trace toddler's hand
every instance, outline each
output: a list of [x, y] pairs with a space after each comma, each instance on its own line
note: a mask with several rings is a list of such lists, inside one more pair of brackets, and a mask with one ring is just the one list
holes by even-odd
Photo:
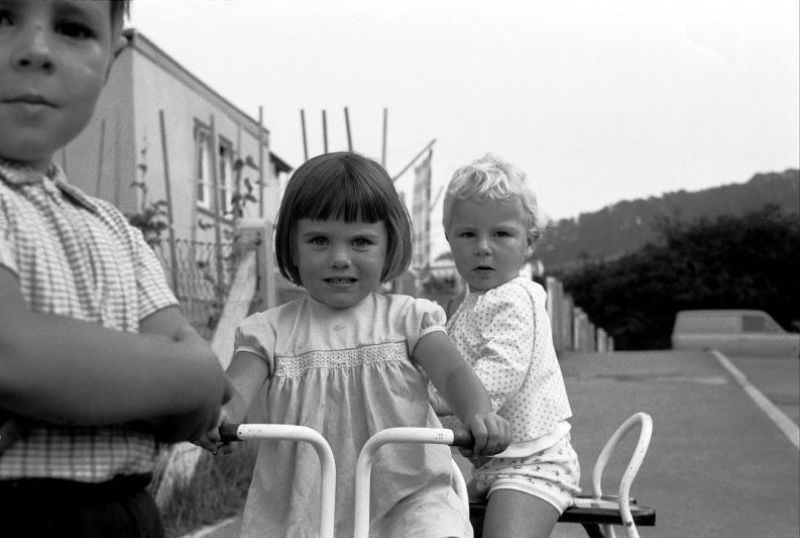
[[510, 444], [511, 438], [511, 427], [507, 420], [494, 413], [490, 413], [474, 415], [466, 425], [473, 436], [475, 441], [471, 451], [461, 451], [467, 456], [471, 455], [476, 456], [478, 455], [485, 456], [496, 454], [502, 451]]

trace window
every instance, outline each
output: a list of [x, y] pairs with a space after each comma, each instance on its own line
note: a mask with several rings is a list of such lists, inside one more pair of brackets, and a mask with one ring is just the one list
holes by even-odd
[[[235, 190], [234, 163], [234, 153], [232, 143], [222, 137], [218, 137], [217, 158], [217, 178], [213, 176], [214, 164], [214, 155], [212, 154], [213, 142], [210, 128], [206, 125], [196, 121], [195, 127], [196, 160], [195, 167], [196, 189], [196, 198], [198, 207], [215, 212], [220, 218], [230, 217], [232, 213], [231, 200]], [[214, 191], [215, 178], [216, 182], [217, 192]], [[215, 200], [215, 193], [219, 197]]]
[[196, 123], [195, 130], [196, 156], [195, 171], [196, 185], [197, 191], [196, 198], [198, 206], [207, 209], [212, 207], [211, 201], [212, 169], [213, 163], [211, 151], [212, 143], [210, 129], [204, 125]]
[[234, 193], [234, 179], [233, 166], [234, 158], [232, 145], [224, 139], [220, 139], [219, 148], [219, 172], [218, 181], [219, 199], [220, 207], [218, 213], [219, 217], [228, 217], [232, 216], [231, 199]]

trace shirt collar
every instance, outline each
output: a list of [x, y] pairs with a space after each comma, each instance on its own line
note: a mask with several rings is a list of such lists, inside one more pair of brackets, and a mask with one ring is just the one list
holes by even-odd
[[89, 210], [94, 212], [98, 211], [96, 204], [80, 190], [70, 185], [62, 169], [53, 162], [45, 173], [30, 166], [11, 162], [0, 158], [0, 180], [14, 187], [21, 187], [27, 185], [45, 185], [47, 180], [51, 181], [54, 185], [73, 201]]

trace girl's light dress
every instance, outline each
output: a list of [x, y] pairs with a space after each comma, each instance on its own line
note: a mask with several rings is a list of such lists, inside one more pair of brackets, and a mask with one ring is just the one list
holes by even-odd
[[[269, 378], [250, 414], [262, 422], [305, 425], [319, 431], [332, 446], [337, 466], [336, 508], [336, 538], [353, 537], [355, 463], [361, 447], [372, 434], [389, 427], [404, 426], [441, 427], [427, 399], [427, 377], [409, 358], [419, 338], [433, 331], [444, 331], [445, 313], [436, 303], [406, 296], [372, 293], [351, 309], [337, 310], [305, 297], [247, 318], [237, 330], [235, 351], [247, 351], [262, 357], [269, 369]], [[372, 473], [370, 537], [379, 538], [413, 538], [472, 537], [468, 516], [451, 485], [449, 448], [441, 445], [393, 444], [380, 448]], [[308, 444], [282, 441], [262, 441], [244, 512], [242, 531], [243, 537], [317, 538], [319, 521], [320, 467], [316, 452]]]

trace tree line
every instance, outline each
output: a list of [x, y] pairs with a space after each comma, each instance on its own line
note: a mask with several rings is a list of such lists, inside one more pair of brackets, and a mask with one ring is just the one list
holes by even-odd
[[789, 169], [783, 172], [756, 174], [747, 182], [727, 185], [691, 192], [682, 190], [665, 194], [659, 197], [622, 201], [595, 212], [582, 214], [573, 219], [563, 219], [549, 225], [537, 247], [536, 257], [548, 271], [560, 270], [581, 265], [587, 261], [611, 260], [635, 252], [646, 244], [659, 240], [656, 224], [665, 218], [688, 221], [703, 217], [711, 218], [721, 215], [741, 215], [761, 208], [768, 204], [774, 204], [784, 212], [797, 215], [798, 209], [798, 186], [800, 182], [800, 175], [797, 169]]
[[800, 221], [796, 212], [787, 212], [774, 204], [738, 216], [722, 215], [713, 218], [703, 217], [689, 221], [671, 217], [662, 217], [654, 228], [656, 239], [639, 250], [610, 261], [584, 260], [579, 266], [552, 273], [563, 281], [565, 289], [597, 325], [613, 336], [617, 349], [665, 349], [670, 347], [670, 337], [676, 312], [686, 309], [750, 308], [768, 311], [786, 330], [800, 328]]

